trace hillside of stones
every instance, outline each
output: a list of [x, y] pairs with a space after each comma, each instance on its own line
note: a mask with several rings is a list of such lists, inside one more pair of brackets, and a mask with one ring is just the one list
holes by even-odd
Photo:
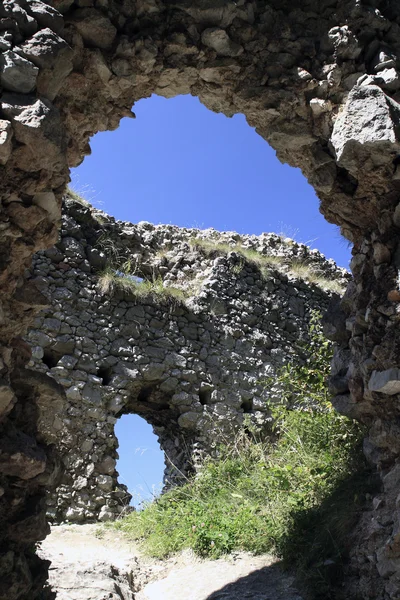
[[[50, 305], [39, 314], [26, 338], [33, 348], [29, 367], [50, 376], [65, 390], [66, 398], [59, 394], [56, 401], [40, 403], [39, 428], [55, 441], [65, 469], [55, 493], [48, 496], [48, 515], [54, 522], [82, 522], [113, 519], [129, 505], [130, 493], [118, 480], [116, 465], [118, 443], [113, 428], [121, 414], [137, 413], [153, 426], [166, 459], [164, 486], [177, 484], [200, 465], [202, 456], [212, 454], [219, 441], [231, 437], [240, 426], [254, 424], [268, 436], [271, 422], [270, 404], [280, 400], [279, 389], [273, 385], [273, 375], [288, 360], [304, 361], [311, 314], [326, 311], [331, 297], [350, 279], [347, 272], [305, 245], [275, 234], [248, 235], [210, 230], [187, 229], [169, 225], [136, 224], [121, 222], [69, 196], [65, 197], [60, 241], [52, 248], [35, 255], [30, 279]], [[307, 272], [312, 280], [316, 275], [318, 285], [306, 279]]]

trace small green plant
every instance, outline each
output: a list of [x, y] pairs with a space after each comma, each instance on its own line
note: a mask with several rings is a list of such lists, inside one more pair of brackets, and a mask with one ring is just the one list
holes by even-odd
[[155, 253], [154, 258], [160, 260], [161, 260], [167, 257], [169, 252], [173, 249], [173, 243], [169, 243], [164, 246], [159, 248]]
[[290, 275], [303, 280], [307, 280], [311, 283], [328, 291], [331, 291], [340, 295], [344, 293], [343, 285], [338, 281], [329, 279], [319, 272], [319, 271], [315, 266], [303, 261], [293, 261], [290, 265]]
[[245, 265], [245, 262], [243, 258], [241, 257], [237, 263], [231, 266], [231, 272], [235, 275], [239, 275], [242, 271]]
[[323, 336], [321, 322], [321, 314], [317, 311], [312, 311], [309, 318], [308, 340], [298, 345], [296, 349], [298, 355], [302, 355], [304, 360], [300, 363], [291, 361], [282, 366], [277, 375], [271, 377], [264, 381], [265, 387], [269, 388], [275, 386], [279, 391], [281, 399], [281, 404], [271, 410], [279, 410], [279, 406], [288, 407], [306, 407], [313, 404], [323, 410], [330, 408], [327, 380], [330, 373], [330, 365], [333, 354], [333, 344]]
[[104, 538], [105, 534], [105, 529], [102, 527], [97, 527], [94, 532], [94, 536], [98, 539], [100, 540]]
[[234, 246], [224, 242], [220, 242], [215, 240], [198, 237], [194, 237], [189, 240], [189, 244], [193, 247], [201, 250], [207, 255], [211, 255], [217, 253], [221, 253], [225, 254], [234, 250]]

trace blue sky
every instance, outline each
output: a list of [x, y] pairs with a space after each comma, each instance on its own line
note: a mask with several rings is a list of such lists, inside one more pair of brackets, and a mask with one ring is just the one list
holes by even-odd
[[[248, 126], [243, 115], [237, 115], [230, 119], [220, 114], [212, 113], [191, 96], [182, 96], [169, 100], [154, 96], [136, 103], [134, 109], [137, 119], [123, 119], [117, 131], [98, 134], [91, 139], [92, 154], [72, 174], [71, 186], [95, 205], [117, 218], [134, 222], [143, 220], [155, 223], [169, 223], [181, 226], [230, 230], [242, 233], [259, 234], [265, 231], [281, 233], [317, 248], [340, 265], [347, 268], [350, 260], [350, 250], [336, 227], [326, 222], [318, 210], [319, 202], [313, 190], [299, 170], [280, 163], [269, 145]], [[131, 415], [120, 420], [117, 426], [121, 458], [118, 465], [122, 480], [133, 491], [140, 487], [142, 497], [149, 496], [146, 492], [159, 484], [162, 478], [161, 457], [155, 438], [150, 429]]]

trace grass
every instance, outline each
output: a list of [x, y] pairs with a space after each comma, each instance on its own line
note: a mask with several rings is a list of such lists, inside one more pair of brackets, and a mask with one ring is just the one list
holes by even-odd
[[283, 411], [275, 424], [279, 429], [279, 440], [274, 444], [267, 444], [241, 431], [233, 444], [220, 446], [220, 460], [207, 459], [200, 475], [183, 486], [167, 493], [141, 511], [133, 513], [113, 525], [133, 539], [141, 541], [146, 552], [151, 556], [163, 558], [189, 547], [200, 556], [215, 558], [235, 550], [244, 550], [254, 553], [273, 552], [302, 571], [311, 570], [326, 599], [330, 582], [324, 580], [325, 574], [320, 572], [323, 564], [335, 565], [339, 569], [345, 562], [349, 532], [362, 503], [365, 480], [359, 473], [365, 473], [365, 467], [361, 450], [361, 432], [357, 426], [330, 410], [323, 411]]
[[290, 265], [289, 271], [290, 275], [303, 280], [307, 280], [311, 283], [317, 286], [340, 295], [345, 291], [342, 284], [338, 281], [329, 279], [320, 274], [316, 268], [304, 262], [298, 261], [293, 261]]
[[242, 244], [237, 244], [231, 245], [227, 243], [219, 242], [213, 240], [196, 237], [191, 239], [189, 242], [191, 246], [203, 250], [206, 255], [211, 255], [217, 253], [226, 254], [235, 251], [248, 261], [260, 267], [271, 266], [284, 265], [284, 258], [282, 257], [270, 255], [263, 255], [255, 250], [244, 247]]
[[66, 195], [71, 199], [79, 203], [84, 206], [89, 207], [93, 206], [85, 199], [84, 199], [82, 195], [78, 193], [69, 186], [68, 186], [66, 191]]
[[107, 267], [99, 276], [98, 286], [102, 294], [112, 295], [118, 292], [128, 294], [140, 299], [144, 299], [150, 297], [155, 297], [159, 300], [172, 301], [172, 300], [182, 304], [189, 295], [184, 289], [171, 286], [165, 287], [161, 278], [157, 278], [153, 280], [141, 280], [131, 273], [113, 269], [112, 267]]
[[314, 314], [310, 324], [309, 360], [299, 366], [291, 365], [276, 376], [283, 385], [282, 404], [270, 408], [274, 418], [273, 434], [269, 440], [261, 439], [248, 422], [235, 438], [220, 445], [217, 458], [206, 459], [200, 473], [185, 484], [166, 493], [141, 511], [133, 513], [112, 525], [130, 537], [141, 542], [146, 553], [157, 558], [163, 558], [188, 548], [203, 557], [215, 558], [236, 550], [248, 551], [255, 554], [271, 552], [282, 558], [286, 564], [295, 569], [305, 588], [314, 599], [334, 598], [346, 565], [352, 530], [366, 501], [366, 494], [372, 490], [362, 448], [363, 430], [358, 424], [335, 412], [327, 400], [326, 376], [332, 352], [330, 342], [321, 343], [321, 328]]
[[[270, 255], [265, 255], [253, 249], [247, 248], [240, 244], [236, 243], [232, 245], [224, 242], [196, 237], [189, 241], [191, 246], [202, 251], [208, 256], [215, 254], [227, 254], [230, 252], [236, 252], [247, 262], [254, 265], [259, 269], [265, 278], [271, 268], [282, 271], [287, 275], [300, 279], [305, 280], [325, 290], [339, 294], [343, 294], [344, 290], [339, 281], [329, 279], [321, 274], [315, 266], [304, 261], [293, 260], [289, 263], [285, 257]], [[244, 266], [244, 263], [239, 263], [233, 267], [233, 273], [238, 274]]]

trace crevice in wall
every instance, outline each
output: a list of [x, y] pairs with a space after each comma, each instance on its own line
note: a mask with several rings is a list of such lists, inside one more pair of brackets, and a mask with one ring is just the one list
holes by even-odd
[[97, 376], [101, 379], [102, 379], [102, 384], [106, 386], [110, 384], [112, 379], [112, 368], [110, 367], [103, 366], [99, 368], [97, 372]]
[[251, 399], [247, 400], [244, 400], [241, 404], [241, 408], [243, 411], [243, 413], [248, 414], [253, 412], [253, 400]]
[[56, 367], [58, 363], [61, 359], [63, 355], [60, 353], [56, 351], [49, 348], [45, 348], [42, 360], [45, 365], [50, 369]]
[[208, 405], [210, 404], [211, 400], [211, 395], [212, 393], [210, 389], [200, 389], [199, 392], [199, 400], [200, 402], [203, 406]]

